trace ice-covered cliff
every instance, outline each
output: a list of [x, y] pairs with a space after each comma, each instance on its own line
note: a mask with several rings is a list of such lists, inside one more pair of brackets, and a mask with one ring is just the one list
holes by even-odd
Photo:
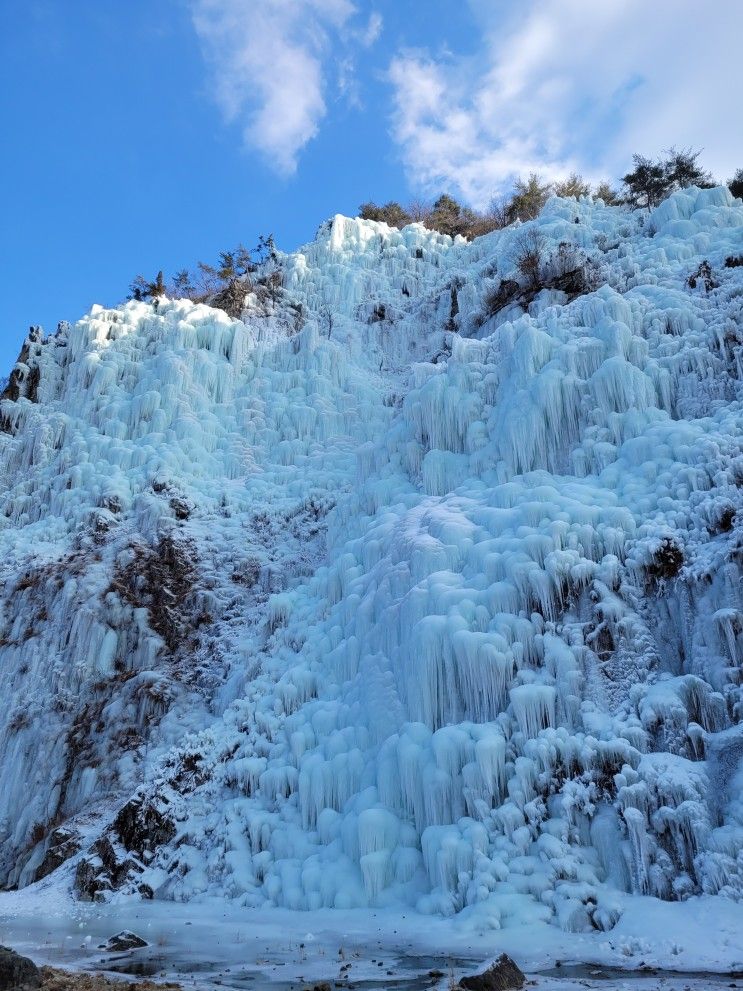
[[[407, 903], [424, 912], [452, 914], [473, 905], [496, 928], [515, 918], [550, 918], [572, 930], [613, 926], [619, 890], [676, 900], [701, 891], [737, 897], [743, 892], [742, 495], [743, 204], [723, 188], [674, 194], [651, 214], [553, 198], [538, 220], [466, 243], [413, 226], [402, 230], [338, 216], [298, 253], [280, 256], [273, 291], [249, 295], [242, 321], [183, 300], [100, 309], [49, 338], [31, 334], [0, 404], [0, 698], [0, 869], [6, 887], [53, 875], [85, 898], [192, 898], [217, 892], [248, 905], [268, 903], [302, 909]], [[541, 255], [541, 275], [530, 283], [516, 263], [529, 244]]]

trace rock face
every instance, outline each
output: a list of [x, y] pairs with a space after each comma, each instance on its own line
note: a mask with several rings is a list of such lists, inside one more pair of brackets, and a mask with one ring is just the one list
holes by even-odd
[[490, 967], [480, 974], [463, 977], [459, 982], [459, 986], [467, 991], [511, 991], [522, 988], [525, 982], [525, 975], [509, 956], [502, 954]]
[[31, 960], [18, 954], [10, 948], [0, 947], [0, 991], [31, 991], [41, 986], [41, 975], [38, 969]]
[[[246, 295], [240, 317], [182, 299], [100, 308], [48, 338], [34, 331], [0, 406], [0, 881], [10, 887], [74, 874], [80, 898], [235, 898], [240, 904], [309, 910], [398, 904], [450, 916], [466, 908], [495, 925], [540, 918], [577, 932], [612, 928], [629, 893], [675, 900], [702, 893], [736, 899], [743, 894], [743, 678], [743, 267], [726, 265], [743, 241], [743, 205], [723, 189], [677, 192], [652, 213], [553, 198], [538, 219], [467, 243], [413, 225], [402, 230], [337, 216], [303, 250], [273, 259], [272, 293]], [[523, 282], [523, 249], [528, 234], [543, 253]]]
[[52, 873], [65, 862], [79, 852], [81, 844], [79, 835], [72, 829], [61, 827], [52, 831], [49, 837], [48, 846], [44, 858], [36, 870], [34, 880], [40, 880]]

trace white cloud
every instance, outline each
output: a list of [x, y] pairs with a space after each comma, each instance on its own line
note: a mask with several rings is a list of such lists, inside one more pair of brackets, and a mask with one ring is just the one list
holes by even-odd
[[[326, 65], [334, 45], [343, 44], [350, 33], [346, 29], [356, 12], [355, 4], [348, 0], [192, 0], [193, 21], [211, 71], [217, 101], [228, 120], [242, 122], [246, 144], [257, 149], [284, 175], [294, 172], [301, 149], [314, 137], [325, 114]], [[375, 39], [370, 34], [374, 21], [361, 30], [357, 43], [371, 44]], [[349, 86], [346, 69], [344, 85]]]
[[360, 35], [360, 41], [364, 47], [369, 47], [377, 41], [382, 31], [383, 25], [383, 18], [377, 11], [373, 11], [370, 15], [367, 24]]
[[[340, 97], [344, 99], [349, 106], [360, 111], [364, 108], [357, 72], [356, 60], [352, 54], [348, 53], [336, 59], [337, 89]], [[383, 19], [378, 12], [372, 11], [367, 22], [359, 27], [354, 26], [349, 30], [344, 32], [345, 40], [349, 47], [353, 45], [366, 49], [371, 48], [380, 37], [383, 26]]]
[[704, 147], [703, 163], [724, 179], [743, 164], [743, 131], [739, 126], [739, 95], [733, 81], [743, 29], [743, 4], [736, 0], [712, 0], [702, 9], [695, 0], [522, 0], [508, 11], [491, 0], [469, 0], [483, 41], [477, 54], [436, 60], [423, 51], [398, 52], [388, 71], [394, 94], [393, 134], [415, 185], [429, 192], [456, 187], [469, 200], [482, 205], [517, 174], [539, 171], [555, 179], [575, 169], [594, 179], [617, 176], [627, 169], [633, 152], [655, 155], [672, 145]]

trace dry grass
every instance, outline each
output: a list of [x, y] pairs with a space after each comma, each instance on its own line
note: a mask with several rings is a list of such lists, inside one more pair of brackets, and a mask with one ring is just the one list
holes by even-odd
[[40, 991], [107, 991], [111, 989], [118, 991], [182, 991], [182, 986], [174, 983], [159, 983], [148, 980], [136, 981], [123, 981], [111, 979], [102, 974], [88, 973], [76, 973], [59, 970], [48, 967], [41, 968], [42, 982]]

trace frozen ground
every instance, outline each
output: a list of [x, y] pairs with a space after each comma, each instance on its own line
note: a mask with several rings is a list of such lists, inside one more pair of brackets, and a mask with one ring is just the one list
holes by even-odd
[[[497, 932], [479, 927], [476, 918], [453, 920], [422, 918], [417, 913], [366, 910], [295, 912], [280, 909], [246, 910], [216, 899], [186, 905], [146, 902], [111, 905], [71, 905], [52, 888], [0, 895], [0, 941], [41, 962], [77, 970], [90, 969], [178, 980], [185, 988], [296, 989], [327, 981], [354, 988], [405, 989], [448, 986], [450, 978], [479, 971], [488, 959], [507, 951], [537, 987], [557, 991], [583, 987], [630, 988], [639, 991], [743, 987], [743, 908], [705, 897], [671, 905], [648, 898], [635, 898], [612, 933], [567, 934], [546, 923]], [[126, 927], [149, 941], [150, 947], [121, 954], [104, 954], [95, 946]]]
[[[538, 220], [466, 243], [413, 226], [403, 229], [337, 216], [302, 250], [267, 262], [238, 321], [208, 306], [170, 300], [100, 309], [51, 336], [31, 335], [0, 404], [0, 875], [6, 887], [45, 883], [47, 895], [96, 899], [103, 914], [200, 912], [205, 899], [231, 913], [305, 912], [338, 931], [347, 919], [377, 920], [382, 931], [405, 912], [413, 942], [436, 932], [448, 955], [478, 936], [478, 951], [518, 937], [513, 953], [533, 952], [533, 938], [581, 960], [580, 949], [695, 969], [732, 965], [721, 948], [743, 892], [743, 598], [743, 405], [743, 204], [723, 188], [674, 194], [649, 216], [589, 201], [551, 200]], [[692, 918], [705, 924], [699, 960], [676, 931]], [[542, 258], [539, 286], [529, 283], [517, 260], [535, 244]]]

